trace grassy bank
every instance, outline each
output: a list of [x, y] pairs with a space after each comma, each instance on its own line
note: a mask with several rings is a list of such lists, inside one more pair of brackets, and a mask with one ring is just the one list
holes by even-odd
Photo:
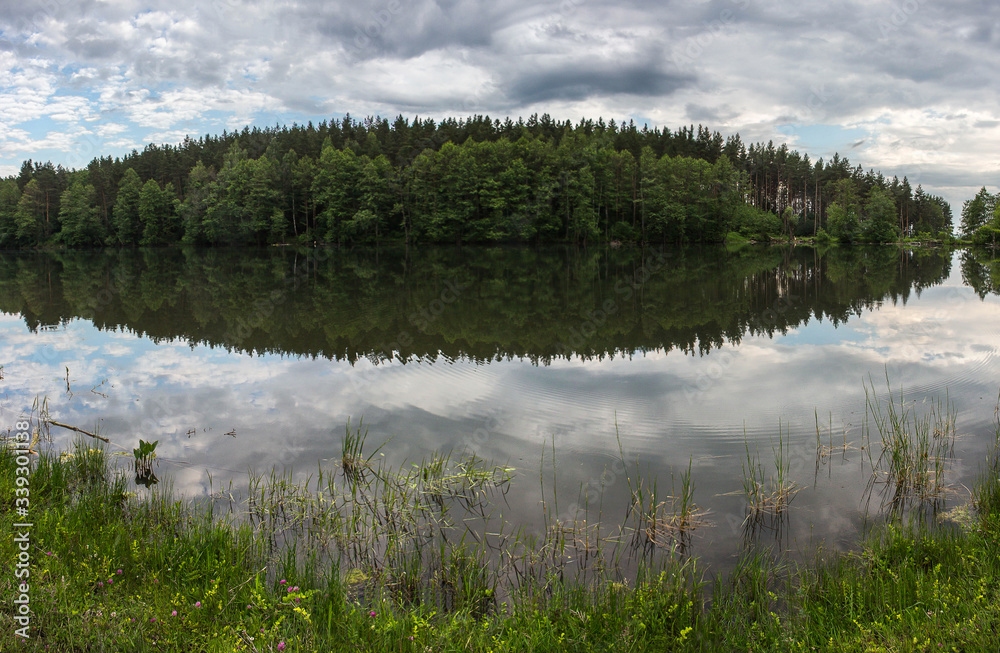
[[[606, 651], [686, 650], [995, 651], [1000, 637], [1000, 462], [996, 449], [984, 465], [960, 527], [928, 527], [900, 520], [874, 530], [855, 554], [818, 554], [809, 566], [778, 563], [750, 547], [728, 578], [707, 584], [695, 561], [677, 555], [678, 544], [700, 513], [690, 500], [690, 469], [674, 499], [658, 498], [656, 486], [629, 480], [634, 502], [625, 521], [610, 533], [591, 523], [555, 519], [556, 506], [544, 506], [549, 527], [537, 535], [510, 528], [494, 514], [511, 471], [479, 460], [436, 457], [402, 469], [388, 469], [366, 451], [362, 432], [348, 432], [339, 464], [297, 485], [279, 474], [251, 477], [248, 497], [226, 510], [174, 500], [168, 487], [141, 499], [130, 493], [122, 459], [83, 441], [64, 454], [42, 451], [29, 465], [30, 511], [26, 517], [16, 515], [18, 460], [6, 448], [0, 458], [0, 596], [0, 649], [34, 651]], [[875, 408], [886, 454], [900, 451], [899, 432], [908, 428], [902, 416]], [[15, 578], [22, 529], [13, 525], [29, 518], [29, 579]], [[16, 638], [19, 595], [30, 595], [30, 639]], [[472, 515], [482, 527], [465, 527]], [[766, 482], [761, 476], [748, 496]]]

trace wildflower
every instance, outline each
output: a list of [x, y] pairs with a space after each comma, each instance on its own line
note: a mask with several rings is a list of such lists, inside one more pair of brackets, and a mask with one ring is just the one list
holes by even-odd
[[123, 574], [123, 570], [121, 569], [117, 569], [116, 573], [119, 575], [121, 575]]
[[284, 579], [283, 579], [279, 581], [279, 585], [283, 585], [287, 583], [288, 582]]
[[248, 609], [248, 610], [252, 608], [251, 604], [247, 604], [246, 608]]
[[370, 617], [374, 617], [376, 616], [376, 612], [373, 610], [374, 611], [370, 611], [369, 615]]
[[112, 585], [114, 581], [113, 582], [113, 578], [109, 578], [107, 582], [110, 585]]
[[54, 553], [50, 551], [48, 552], [46, 552], [47, 557], [48, 556], [50, 556], [54, 555]]
[[277, 648], [278, 651], [283, 651], [286, 647], [285, 643], [282, 641], [278, 643]]
[[199, 601], [198, 600], [195, 604], [196, 609], [201, 607], [201, 602]]
[[149, 619], [151, 623], [155, 623], [157, 618], [153, 617]]
[[98, 584], [99, 587], [103, 587], [104, 585], [103, 581], [99, 581]]
[[173, 610], [171, 614], [172, 617], [176, 617], [177, 615], [178, 614], [176, 610]]

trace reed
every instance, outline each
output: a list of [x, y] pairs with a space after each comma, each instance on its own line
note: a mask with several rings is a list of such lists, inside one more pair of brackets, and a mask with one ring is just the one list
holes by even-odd
[[682, 471], [679, 489], [675, 484], [675, 478], [671, 476], [671, 493], [662, 500], [659, 499], [658, 485], [655, 480], [651, 483], [645, 483], [641, 480], [636, 480], [636, 488], [633, 492], [633, 503], [630, 509], [632, 513], [639, 516], [639, 524], [635, 531], [644, 543], [663, 548], [686, 548], [687, 538], [694, 530], [712, 524], [708, 518], [710, 511], [700, 508], [693, 500], [694, 486], [691, 475], [692, 461], [690, 458], [688, 466]]
[[771, 447], [774, 470], [769, 473], [761, 462], [759, 449], [755, 441], [752, 451], [748, 439], [744, 437], [746, 456], [741, 462], [743, 493], [747, 502], [747, 512], [744, 524], [769, 516], [782, 516], [799, 490], [798, 485], [789, 478], [790, 460], [788, 446], [782, 431], [782, 426], [779, 421], [779, 430], [777, 443], [771, 440]]
[[972, 505], [975, 509], [983, 528], [988, 527], [987, 521], [994, 515], [1000, 512], [1000, 396], [997, 402], [994, 412], [994, 441], [992, 442], [985, 458], [980, 464], [976, 483], [972, 492]]
[[[957, 436], [956, 423], [957, 414], [949, 398], [934, 400], [926, 403], [927, 411], [917, 414], [917, 403], [905, 401], [901, 389], [897, 398], [889, 389], [885, 398], [879, 398], [871, 378], [865, 386], [866, 400], [866, 418], [864, 428], [867, 435], [871, 476], [868, 487], [882, 486], [883, 505], [892, 509], [904, 509], [912, 505], [928, 507], [936, 510], [942, 503], [949, 489], [945, 477], [953, 462], [952, 457]], [[872, 432], [877, 434], [880, 451], [876, 459], [873, 453]]]

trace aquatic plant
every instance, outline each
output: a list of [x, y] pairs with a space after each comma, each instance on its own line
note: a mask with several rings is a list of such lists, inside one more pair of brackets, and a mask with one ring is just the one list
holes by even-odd
[[[913, 503], [935, 510], [941, 506], [949, 487], [946, 482], [945, 475], [952, 462], [955, 441], [957, 437], [956, 423], [957, 413], [948, 397], [920, 404], [928, 407], [922, 415], [917, 413], [917, 403], [905, 402], [901, 388], [898, 398], [889, 390], [885, 399], [880, 399], [870, 378], [865, 386], [866, 398], [866, 419], [863, 427], [871, 470], [869, 493], [876, 485], [882, 485], [882, 504], [893, 510], [904, 509]], [[873, 455], [872, 436], [874, 432], [878, 437], [876, 444], [880, 450], [877, 458]]]

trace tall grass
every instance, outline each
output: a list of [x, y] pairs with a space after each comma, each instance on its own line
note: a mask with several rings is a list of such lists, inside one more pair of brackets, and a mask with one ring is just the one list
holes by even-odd
[[[865, 384], [866, 400], [866, 417], [863, 429], [867, 442], [867, 450], [872, 473], [869, 488], [881, 485], [882, 505], [894, 510], [903, 510], [910, 507], [937, 509], [941, 506], [949, 489], [945, 476], [951, 464], [956, 436], [956, 411], [948, 398], [931, 402], [926, 412], [918, 414], [917, 405], [905, 402], [901, 389], [898, 398], [888, 391], [885, 398], [880, 398], [875, 390], [873, 381]], [[873, 431], [877, 433], [879, 454], [876, 459], [872, 441]]]
[[[606, 506], [583, 504], [577, 517], [559, 520], [556, 497], [541, 506], [552, 524], [539, 534], [511, 525], [504, 498], [514, 470], [476, 458], [438, 454], [396, 468], [366, 451], [360, 424], [334, 468], [321, 466], [305, 482], [286, 472], [253, 475], [247, 497], [230, 499], [227, 509], [175, 500], [167, 481], [141, 498], [132, 493], [119, 459], [82, 441], [62, 456], [43, 450], [32, 469], [32, 639], [15, 647], [31, 651], [389, 651], [832, 650], [967, 651], [994, 650], [1000, 631], [1000, 445], [991, 449], [972, 497], [979, 518], [970, 529], [937, 528], [896, 520], [870, 533], [858, 554], [817, 551], [815, 562], [794, 566], [748, 548], [732, 573], [705, 584], [696, 559], [676, 555], [678, 532], [693, 525], [697, 510], [691, 460], [666, 495], [654, 482], [629, 473], [630, 516], [619, 524], [601, 524]], [[747, 444], [748, 489], [790, 487], [788, 445], [781, 433], [771, 447], [775, 470], [768, 472]], [[15, 460], [5, 449], [0, 456], [0, 530], [12, 531]], [[15, 590], [12, 562], [17, 552], [12, 538], [0, 538], [0, 593], [9, 597]], [[0, 603], [0, 649], [7, 651], [15, 625], [12, 603]], [[889, 482], [892, 454], [888, 445], [881, 465]]]
[[745, 524], [756, 522], [766, 517], [781, 517], [787, 510], [792, 500], [799, 490], [798, 486], [789, 476], [790, 463], [789, 444], [786, 440], [779, 421], [777, 444], [771, 440], [771, 450], [774, 467], [773, 472], [768, 472], [761, 460], [759, 448], [755, 442], [752, 450], [748, 439], [744, 438], [746, 457], [741, 461], [743, 493], [747, 502], [747, 512]]
[[977, 481], [972, 493], [972, 503], [985, 528], [987, 520], [1000, 513], [1000, 399], [999, 397], [994, 412], [994, 440], [989, 449], [985, 460], [980, 463]]

